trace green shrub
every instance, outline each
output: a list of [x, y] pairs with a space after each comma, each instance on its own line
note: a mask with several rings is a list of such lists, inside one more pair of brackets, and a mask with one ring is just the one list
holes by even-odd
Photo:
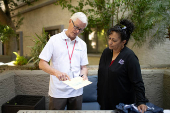
[[18, 53], [17, 52], [13, 52], [17, 57], [16, 56], [16, 61], [14, 61], [14, 64], [17, 65], [23, 65], [27, 64], [28, 60], [23, 56], [18, 55]]
[[13, 36], [17, 36], [16, 35], [13, 29], [10, 27], [6, 25], [2, 25], [0, 22], [0, 41], [3, 42], [10, 40], [9, 39], [9, 37]]
[[41, 35], [37, 35], [37, 33], [35, 37], [32, 37], [35, 39], [31, 40], [35, 43], [34, 46], [29, 46], [31, 49], [31, 58], [28, 62], [28, 63], [32, 61], [33, 61], [33, 63], [38, 70], [38, 65], [40, 60], [39, 57], [40, 54], [47, 42], [47, 38], [49, 38], [48, 33], [43, 30], [43, 33]]

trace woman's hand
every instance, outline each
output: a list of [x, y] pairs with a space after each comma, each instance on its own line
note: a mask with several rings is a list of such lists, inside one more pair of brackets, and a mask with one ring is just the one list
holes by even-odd
[[147, 106], [144, 104], [142, 104], [138, 106], [138, 111], [142, 113], [143, 113], [147, 110]]

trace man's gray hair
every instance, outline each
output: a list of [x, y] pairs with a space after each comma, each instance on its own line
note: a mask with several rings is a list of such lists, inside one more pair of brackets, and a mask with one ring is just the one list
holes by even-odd
[[84, 23], [86, 23], [86, 27], [88, 24], [88, 20], [86, 15], [82, 12], [76, 12], [78, 13], [74, 13], [71, 17], [70, 19], [73, 19], [71, 20], [76, 21], [78, 19]]

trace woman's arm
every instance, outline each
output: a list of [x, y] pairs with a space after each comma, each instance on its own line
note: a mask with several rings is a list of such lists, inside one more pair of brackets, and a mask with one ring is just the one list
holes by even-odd
[[142, 78], [140, 65], [138, 59], [136, 55], [131, 55], [128, 62], [128, 75], [131, 82], [133, 84], [136, 96], [136, 103], [138, 107], [139, 112], [140, 111], [142, 110], [142, 113], [144, 113], [145, 110], [146, 112], [147, 106], [145, 105], [147, 101], [147, 99], [145, 97], [145, 90], [144, 83]]

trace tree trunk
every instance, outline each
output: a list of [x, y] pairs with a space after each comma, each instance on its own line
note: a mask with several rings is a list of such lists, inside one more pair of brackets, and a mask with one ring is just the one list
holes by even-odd
[[0, 23], [3, 25], [7, 25], [7, 18], [2, 9], [0, 7]]

